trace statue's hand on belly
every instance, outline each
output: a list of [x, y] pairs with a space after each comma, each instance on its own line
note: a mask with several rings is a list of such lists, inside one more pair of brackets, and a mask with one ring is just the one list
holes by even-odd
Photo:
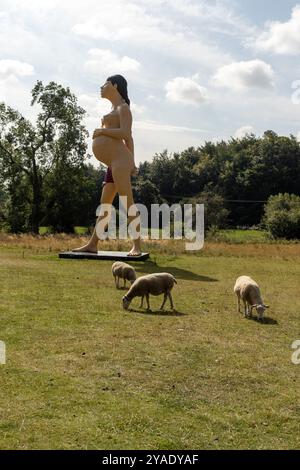
[[93, 134], [92, 138], [95, 139], [97, 137], [99, 137], [105, 134], [102, 133], [102, 128], [96, 128], [93, 133]]

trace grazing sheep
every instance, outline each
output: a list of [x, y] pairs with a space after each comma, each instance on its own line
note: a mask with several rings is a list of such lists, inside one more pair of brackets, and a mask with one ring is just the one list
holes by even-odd
[[119, 280], [121, 277], [124, 281], [124, 283], [123, 287], [125, 287], [127, 279], [132, 285], [136, 279], [136, 273], [134, 268], [128, 264], [123, 262], [114, 262], [112, 266], [112, 273], [114, 277], [116, 287], [119, 288]]
[[259, 287], [257, 283], [252, 279], [248, 276], [240, 276], [236, 281], [234, 288], [234, 291], [237, 296], [237, 311], [240, 312], [240, 298], [243, 301], [245, 310], [245, 317], [252, 316], [252, 311], [254, 307], [257, 312], [259, 320], [262, 320], [265, 309], [270, 307], [263, 303]]
[[133, 298], [138, 296], [142, 297], [141, 302], [140, 309], [143, 305], [143, 300], [146, 296], [147, 308], [150, 311], [149, 298], [149, 294], [153, 295], [157, 295], [164, 294], [164, 299], [160, 309], [162, 311], [168, 296], [169, 298], [172, 310], [174, 309], [173, 303], [171, 295], [171, 291], [175, 282], [177, 285], [177, 282], [173, 275], [166, 273], [154, 273], [152, 274], [146, 275], [139, 278], [134, 282], [127, 293], [123, 298], [123, 308], [127, 310]]

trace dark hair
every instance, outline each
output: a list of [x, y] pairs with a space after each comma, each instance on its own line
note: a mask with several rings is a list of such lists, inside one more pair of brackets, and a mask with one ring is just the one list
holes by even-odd
[[107, 78], [107, 81], [110, 81], [113, 85], [116, 84], [117, 84], [117, 89], [120, 94], [124, 99], [129, 106], [130, 106], [130, 101], [128, 97], [127, 86], [127, 82], [125, 78], [121, 75], [114, 75]]

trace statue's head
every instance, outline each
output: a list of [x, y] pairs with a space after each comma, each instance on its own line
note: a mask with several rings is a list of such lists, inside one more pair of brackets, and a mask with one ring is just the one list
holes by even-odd
[[114, 96], [115, 93], [117, 93], [124, 99], [126, 103], [130, 106], [130, 101], [128, 97], [127, 84], [127, 82], [125, 78], [121, 75], [112, 75], [106, 79], [106, 82], [101, 87], [101, 97], [109, 99]]

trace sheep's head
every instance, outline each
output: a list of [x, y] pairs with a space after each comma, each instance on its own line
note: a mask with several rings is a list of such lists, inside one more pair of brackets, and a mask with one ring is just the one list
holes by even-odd
[[128, 310], [128, 308], [130, 304], [131, 301], [128, 299], [126, 295], [125, 296], [124, 295], [122, 299], [123, 303], [123, 309]]
[[259, 320], [260, 319], [262, 319], [266, 308], [269, 308], [269, 306], [264, 304], [256, 304], [251, 307], [251, 312], [252, 314], [252, 309], [255, 308], [257, 312]]

